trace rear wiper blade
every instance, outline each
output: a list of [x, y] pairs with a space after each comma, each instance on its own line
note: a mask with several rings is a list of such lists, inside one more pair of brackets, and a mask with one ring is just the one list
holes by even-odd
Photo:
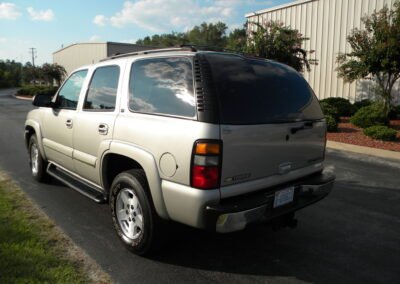
[[307, 129], [309, 129], [313, 128], [313, 126], [314, 122], [312, 121], [305, 121], [302, 126], [293, 127], [290, 129], [292, 134], [294, 134], [299, 131]]

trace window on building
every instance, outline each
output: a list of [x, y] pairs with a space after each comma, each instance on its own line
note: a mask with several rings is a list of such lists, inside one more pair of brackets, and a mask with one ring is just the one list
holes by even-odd
[[107, 111], [114, 110], [115, 108], [119, 77], [120, 71], [119, 66], [110, 66], [100, 67], [96, 69], [92, 77], [84, 104], [84, 110], [100, 110]]
[[81, 70], [72, 74], [63, 85], [58, 93], [56, 100], [58, 107], [62, 109], [71, 109], [75, 110], [76, 109], [83, 83], [85, 79], [87, 74], [87, 70]]
[[188, 58], [179, 57], [175, 58], [161, 58], [140, 60], [132, 64], [129, 89], [130, 93], [130, 109], [135, 112], [148, 113], [188, 117], [194, 117], [196, 113], [195, 106], [195, 100], [193, 88], [193, 74], [191, 61]]

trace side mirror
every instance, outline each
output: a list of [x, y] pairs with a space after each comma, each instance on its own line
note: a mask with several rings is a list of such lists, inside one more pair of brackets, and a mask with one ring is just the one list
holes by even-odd
[[52, 100], [53, 96], [51, 96], [43, 94], [39, 94], [35, 96], [32, 103], [34, 106], [41, 107], [51, 107], [51, 108], [55, 107], [55, 103], [52, 102]]

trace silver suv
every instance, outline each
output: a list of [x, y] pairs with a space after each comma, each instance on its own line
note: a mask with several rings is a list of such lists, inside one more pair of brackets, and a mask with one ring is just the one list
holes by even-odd
[[184, 47], [125, 54], [108, 58], [99, 63], [78, 69], [69, 76], [52, 99], [41, 95], [35, 96], [33, 104], [40, 107], [29, 112], [25, 125], [25, 140], [29, 153], [32, 176], [40, 182], [51, 176], [97, 202], [109, 202], [116, 232], [124, 244], [136, 254], [147, 254], [163, 237], [161, 230], [162, 223], [171, 220], [195, 227], [226, 233], [244, 229], [250, 223], [264, 221], [281, 221], [287, 225], [293, 225], [295, 211], [322, 199], [331, 191], [335, 176], [323, 171], [326, 137], [326, 122], [316, 97], [304, 78], [290, 67], [273, 61], [236, 54]]

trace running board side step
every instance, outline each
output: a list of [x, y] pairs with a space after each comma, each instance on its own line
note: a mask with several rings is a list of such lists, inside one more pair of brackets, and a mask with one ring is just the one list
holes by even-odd
[[91, 199], [97, 203], [104, 203], [107, 199], [105, 194], [101, 192], [93, 186], [86, 182], [73, 176], [66, 171], [59, 167], [51, 163], [50, 162], [47, 168], [47, 173], [51, 176], [55, 178], [83, 195]]

